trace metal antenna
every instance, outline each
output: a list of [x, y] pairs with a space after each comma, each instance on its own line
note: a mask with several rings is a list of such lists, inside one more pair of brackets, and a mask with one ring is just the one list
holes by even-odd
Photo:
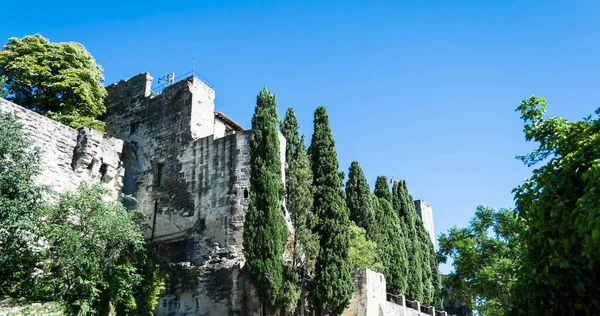
[[192, 73], [193, 76], [195, 73], [195, 57], [193, 57]]

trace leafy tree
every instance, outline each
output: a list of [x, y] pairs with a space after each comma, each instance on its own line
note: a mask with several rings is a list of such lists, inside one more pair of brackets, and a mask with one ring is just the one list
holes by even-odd
[[315, 287], [311, 294], [312, 298], [311, 303], [317, 315], [340, 315], [347, 306], [351, 297], [354, 288], [351, 276], [351, 268], [348, 263], [350, 246], [349, 241], [350, 226], [349, 213], [343, 198], [342, 179], [338, 170], [339, 166], [326, 110], [322, 105], [316, 109], [314, 117], [314, 130], [309, 151], [314, 180], [314, 211], [319, 220], [316, 230], [320, 237], [320, 251], [316, 261]]
[[263, 305], [263, 314], [274, 310], [278, 302], [283, 283], [283, 253], [287, 232], [282, 209], [282, 197], [283, 192], [278, 132], [277, 127], [278, 119], [275, 95], [268, 91], [266, 86], [258, 96], [254, 115], [252, 121], [252, 128], [254, 135], [250, 143], [250, 162], [251, 182], [250, 202], [244, 226], [243, 244], [245, 256], [247, 261], [246, 266], [250, 283], [256, 287], [258, 297]]
[[392, 189], [393, 201], [393, 207], [400, 219], [403, 229], [405, 233], [404, 238], [407, 255], [409, 270], [407, 274], [407, 288], [405, 293], [408, 298], [418, 300], [424, 303], [424, 294], [423, 271], [424, 261], [422, 247], [418, 232], [418, 227], [420, 220], [416, 212], [416, 208], [412, 197], [409, 193], [405, 181], [401, 180], [400, 182], [394, 182]]
[[504, 315], [510, 305], [512, 290], [516, 280], [519, 266], [519, 255], [522, 250], [520, 236], [524, 228], [524, 223], [511, 209], [496, 210], [490, 207], [479, 206], [468, 227], [453, 227], [446, 233], [440, 234], [438, 256], [444, 264], [449, 258], [453, 259], [454, 271], [445, 278], [444, 284], [450, 298], [458, 299], [480, 313], [486, 315]]
[[141, 213], [126, 209], [120, 201], [106, 202], [109, 192], [97, 185], [90, 185], [83, 183], [76, 191], [60, 194], [58, 203], [48, 208], [42, 234], [49, 244], [47, 272], [41, 280], [42, 288], [49, 291], [44, 294], [53, 299], [58, 299], [66, 304], [72, 314], [85, 314], [97, 311], [108, 310], [109, 306], [122, 306], [125, 310], [133, 312], [136, 308], [135, 289], [143, 280], [135, 264], [145, 252], [145, 246], [142, 230], [143, 219]]
[[[0, 287], [3, 294], [31, 300], [56, 301], [65, 306], [65, 311], [72, 314], [85, 314], [103, 311], [112, 306], [126, 314], [150, 315], [157, 303], [159, 292], [164, 283], [164, 276], [146, 265], [145, 246], [141, 227], [143, 220], [139, 212], [126, 210], [120, 201], [107, 202], [107, 192], [98, 186], [82, 184], [77, 191], [56, 196], [48, 188], [37, 186], [33, 182], [39, 171], [39, 152], [23, 134], [21, 125], [7, 114], [0, 113]], [[48, 203], [56, 200], [56, 204]]]
[[[294, 227], [295, 236], [292, 247], [293, 251], [293, 265], [297, 270], [287, 272], [291, 279], [298, 279], [297, 287], [301, 288], [300, 301], [300, 315], [304, 315], [306, 292], [314, 277], [315, 263], [319, 248], [319, 237], [314, 231], [317, 219], [313, 212], [312, 172], [309, 159], [304, 143], [304, 138], [299, 135], [299, 126], [293, 108], [288, 108], [285, 119], [281, 122], [281, 130], [286, 140], [286, 205], [289, 212], [291, 221]], [[290, 283], [283, 292], [296, 295]], [[287, 309], [296, 307], [291, 304], [287, 304]], [[292, 276], [295, 272], [298, 276]]]
[[354, 223], [368, 232], [370, 231], [370, 227], [374, 221], [374, 215], [371, 203], [371, 194], [368, 182], [359, 163], [357, 161], [353, 161], [349, 169], [348, 180], [345, 188], [347, 205], [350, 211], [350, 218]]
[[534, 96], [522, 101], [518, 108], [524, 123], [525, 140], [539, 143], [538, 149], [520, 158], [527, 166], [539, 166], [525, 182], [515, 189], [516, 210], [528, 226], [521, 235], [524, 251], [522, 267], [519, 273], [517, 296], [519, 303], [513, 310], [514, 314], [559, 315], [573, 314], [584, 315], [596, 314], [600, 306], [600, 267], [599, 263], [600, 253], [600, 150], [600, 122], [598, 116], [600, 109], [596, 110], [596, 117], [589, 116], [580, 121], [569, 122], [563, 118], [554, 117], [544, 118], [547, 102], [543, 99]]
[[383, 268], [377, 257], [377, 244], [371, 240], [367, 239], [365, 229], [357, 225], [353, 222], [350, 223], [350, 242], [351, 246], [349, 252], [349, 261], [350, 265], [353, 269], [358, 268], [367, 268], [378, 272], [382, 272]]
[[26, 36], [22, 38], [10, 38], [0, 53], [0, 75], [6, 78], [5, 85], [8, 99], [27, 108], [49, 116], [69, 126], [76, 128], [83, 126], [103, 130], [104, 124], [96, 119], [106, 111], [103, 102], [106, 92], [102, 84], [103, 80], [102, 69], [90, 54], [81, 44], [72, 42], [64, 43], [53, 43], [40, 35]]
[[386, 282], [389, 292], [396, 294], [400, 294], [405, 293], [407, 288], [408, 260], [408, 255], [406, 251], [405, 242], [404, 230], [397, 213], [393, 208], [386, 176], [379, 176], [376, 181], [375, 192], [372, 196], [372, 204], [375, 210], [376, 223], [373, 227], [372, 233], [373, 239], [377, 244], [378, 257], [383, 267], [383, 272], [386, 277]]
[[43, 213], [43, 204], [42, 187], [34, 185], [34, 178], [39, 170], [39, 150], [32, 147], [31, 142], [23, 135], [21, 130], [22, 126], [10, 115], [0, 112], [0, 293], [14, 297], [22, 297], [30, 295], [37, 281], [33, 276], [41, 257], [40, 250], [43, 246], [39, 241], [40, 218]]

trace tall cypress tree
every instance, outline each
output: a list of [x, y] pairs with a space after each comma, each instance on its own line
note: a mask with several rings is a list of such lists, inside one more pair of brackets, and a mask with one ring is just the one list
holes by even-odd
[[373, 203], [375, 211], [376, 224], [372, 226], [374, 239], [378, 246], [377, 250], [380, 261], [383, 266], [388, 289], [391, 293], [400, 294], [405, 293], [407, 287], [408, 259], [408, 255], [406, 251], [404, 231], [403, 226], [397, 213], [393, 208], [392, 199], [386, 176], [379, 176], [377, 179], [373, 196]]
[[289, 212], [291, 221], [294, 227], [295, 236], [293, 244], [293, 265], [298, 276], [299, 285], [301, 289], [299, 314], [303, 316], [305, 308], [305, 297], [309, 286], [314, 276], [315, 261], [319, 250], [319, 241], [318, 236], [314, 231], [317, 219], [313, 212], [312, 182], [313, 178], [309, 160], [304, 143], [304, 137], [299, 135], [299, 125], [293, 110], [289, 108], [286, 112], [286, 116], [281, 125], [281, 131], [286, 139], [286, 205]]
[[282, 210], [282, 180], [278, 132], [277, 127], [278, 121], [275, 95], [269, 92], [265, 87], [258, 96], [254, 115], [252, 121], [253, 136], [250, 142], [250, 156], [251, 178], [250, 202], [244, 226], [243, 242], [246, 261], [246, 267], [250, 283], [256, 287], [257, 295], [263, 305], [263, 314], [267, 315], [267, 310], [273, 311], [277, 305], [283, 282], [283, 253], [287, 232]]
[[348, 180], [345, 188], [346, 196], [346, 200], [350, 213], [350, 219], [358, 226], [364, 228], [367, 233], [367, 236], [370, 236], [370, 227], [374, 221], [374, 212], [371, 203], [371, 194], [368, 182], [359, 163], [354, 160], [349, 168]]
[[328, 116], [325, 107], [321, 106], [316, 109], [314, 117], [314, 129], [311, 145], [309, 149], [314, 179], [314, 211], [319, 219], [316, 229], [320, 237], [320, 250], [316, 262], [315, 287], [311, 294], [312, 298], [311, 303], [317, 315], [340, 315], [347, 306], [351, 297], [354, 288], [351, 276], [351, 268], [348, 263], [349, 255], [349, 230], [350, 226], [349, 213], [342, 196], [342, 180], [340, 176], [335, 145], [330, 128]]
[[403, 223], [405, 234], [405, 245], [408, 256], [409, 268], [407, 275], [407, 288], [405, 294], [409, 299], [423, 301], [424, 297], [423, 278], [423, 254], [419, 237], [417, 232], [418, 216], [416, 212], [416, 208], [411, 196], [408, 192], [405, 180], [398, 182], [394, 182], [392, 190], [393, 200], [393, 208], [398, 214], [400, 219]]

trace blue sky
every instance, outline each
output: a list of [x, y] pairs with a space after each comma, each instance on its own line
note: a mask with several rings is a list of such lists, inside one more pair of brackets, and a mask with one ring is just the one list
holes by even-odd
[[182, 74], [191, 70], [193, 57], [196, 70], [213, 83], [216, 91], [216, 108], [249, 128], [256, 96], [265, 84], [276, 94], [281, 115], [291, 105], [297, 112], [303, 133], [311, 136], [313, 110], [323, 104], [329, 112], [341, 168], [346, 170], [354, 159], [360, 162], [372, 184], [378, 174], [405, 179], [415, 199], [423, 199], [433, 206], [436, 235], [455, 225], [466, 226], [477, 205], [484, 204], [500, 208], [514, 206], [511, 192], [531, 171], [513, 157], [530, 151], [534, 145], [525, 143], [519, 116], [514, 110], [522, 99], [533, 94], [546, 97], [550, 114], [576, 120], [593, 112], [600, 105], [600, 3], [593, 1], [327, 1], [202, 2], [134, 1], [61, 2], [33, 0], [25, 4], [12, 1], [2, 5], [4, 13], [0, 26], [0, 40], [39, 33], [53, 41], [77, 41], [85, 45], [103, 67], [107, 85], [145, 71], [157, 78], [171, 72]]

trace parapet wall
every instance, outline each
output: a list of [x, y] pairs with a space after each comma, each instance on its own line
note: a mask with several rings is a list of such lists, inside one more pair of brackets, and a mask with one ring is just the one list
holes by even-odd
[[36, 179], [37, 184], [46, 185], [57, 192], [63, 192], [75, 189], [81, 182], [98, 183], [112, 192], [116, 196], [121, 189], [124, 170], [120, 162], [120, 157], [123, 146], [123, 141], [113, 138], [105, 137], [98, 131], [87, 128], [74, 129], [8, 101], [0, 98], [0, 111], [13, 115], [23, 126], [23, 132], [41, 152], [41, 172]]
[[386, 282], [383, 274], [375, 272], [369, 269], [362, 268], [355, 269], [352, 273], [355, 286], [355, 290], [348, 307], [341, 316], [370, 316], [374, 315], [385, 316], [451, 316], [443, 311], [436, 311], [434, 307], [428, 306], [421, 306], [420, 302], [406, 300], [403, 295], [392, 295], [386, 292]]

